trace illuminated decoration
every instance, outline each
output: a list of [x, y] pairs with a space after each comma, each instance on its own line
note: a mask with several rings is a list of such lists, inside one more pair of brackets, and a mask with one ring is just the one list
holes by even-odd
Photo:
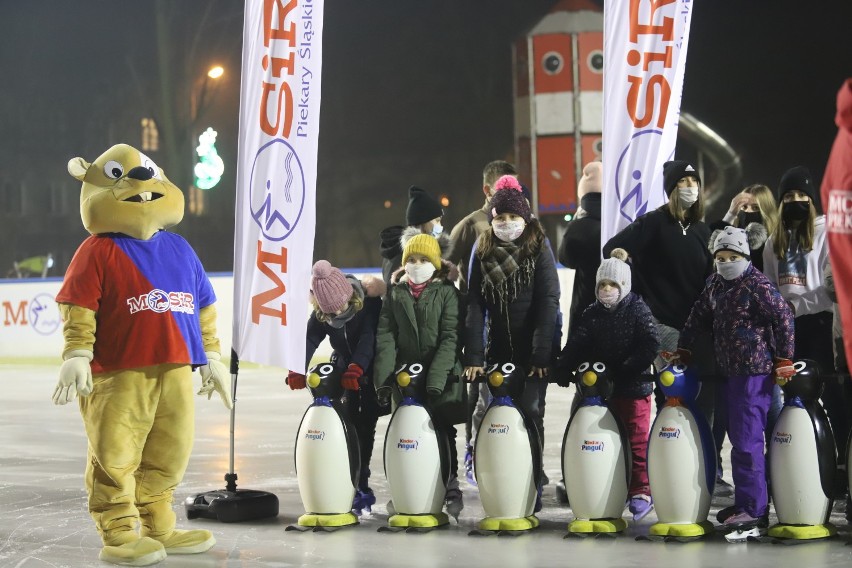
[[199, 144], [196, 148], [196, 152], [200, 160], [194, 167], [195, 179], [195, 186], [202, 190], [212, 189], [219, 182], [224, 171], [224, 163], [219, 155], [215, 146], [215, 142], [217, 135], [216, 131], [209, 127], [199, 137]]
[[449, 206], [450, 201], [448, 197], [445, 195], [440, 197], [440, 202], [443, 207], [445, 207]]

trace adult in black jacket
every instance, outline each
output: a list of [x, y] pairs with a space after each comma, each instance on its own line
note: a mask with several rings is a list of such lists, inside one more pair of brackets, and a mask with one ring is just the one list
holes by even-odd
[[580, 210], [575, 218], [567, 224], [558, 252], [559, 262], [568, 268], [575, 270], [573, 289], [569, 317], [569, 336], [576, 322], [583, 310], [595, 301], [595, 282], [596, 272], [601, 262], [601, 202], [602, 162], [597, 161], [588, 163], [584, 168], [583, 175], [578, 184], [578, 195], [580, 199]]

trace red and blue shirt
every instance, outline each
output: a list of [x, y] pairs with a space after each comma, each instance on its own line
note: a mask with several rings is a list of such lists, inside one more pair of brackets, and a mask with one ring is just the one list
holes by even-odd
[[92, 371], [97, 373], [169, 363], [199, 365], [207, 363], [202, 343], [199, 310], [217, 301], [212, 286], [197, 256], [186, 240], [177, 234], [161, 231], [146, 241], [116, 233], [91, 236], [82, 243], [68, 267], [62, 287], [56, 297], [56, 302], [77, 305], [97, 312], [97, 323]]

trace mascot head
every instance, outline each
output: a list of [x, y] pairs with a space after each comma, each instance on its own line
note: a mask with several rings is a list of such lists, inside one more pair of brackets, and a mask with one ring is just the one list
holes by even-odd
[[90, 234], [111, 233], [122, 233], [141, 240], [148, 240], [158, 231], [175, 225], [182, 220], [184, 212], [184, 198], [182, 192], [168, 180], [163, 172], [153, 161], [140, 151], [126, 144], [117, 144], [90, 163], [79, 157], [69, 160], [68, 170], [71, 175], [82, 182], [80, 202], [82, 222]]

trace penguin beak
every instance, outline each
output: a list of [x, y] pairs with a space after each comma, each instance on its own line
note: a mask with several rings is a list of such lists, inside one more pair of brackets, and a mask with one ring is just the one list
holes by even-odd
[[596, 373], [592, 371], [586, 371], [582, 376], [582, 381], [585, 386], [590, 387], [596, 384], [598, 377]]
[[490, 385], [496, 388], [502, 385], [504, 381], [504, 375], [498, 371], [494, 371], [489, 375], [488, 380]]

